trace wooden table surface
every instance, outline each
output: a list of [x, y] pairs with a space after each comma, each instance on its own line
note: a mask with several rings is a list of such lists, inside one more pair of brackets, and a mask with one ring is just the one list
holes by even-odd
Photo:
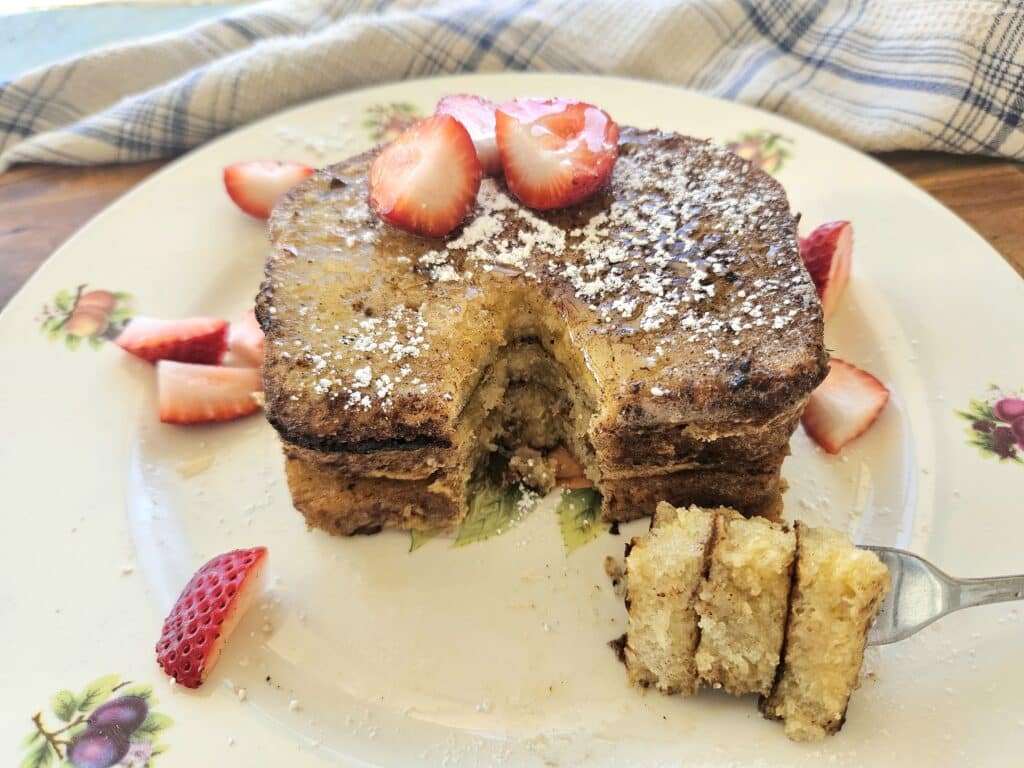
[[[92, 168], [71, 168], [47, 166], [23, 166], [0, 176], [0, 307], [4, 306], [37, 267], [62, 243], [99, 210], [163, 165], [162, 161], [142, 164]], [[1024, 277], [1024, 165], [1005, 161], [929, 153], [902, 152], [879, 155], [879, 159], [937, 198], [976, 230]]]

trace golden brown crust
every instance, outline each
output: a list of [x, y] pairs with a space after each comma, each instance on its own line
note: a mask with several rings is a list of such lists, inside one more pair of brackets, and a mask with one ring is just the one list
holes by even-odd
[[706, 507], [731, 507], [749, 515], [759, 515], [776, 520], [781, 512], [783, 486], [778, 467], [768, 471], [740, 466], [728, 469], [714, 469], [696, 468], [680, 472], [602, 482], [598, 486], [604, 498], [603, 516], [606, 520], [624, 522], [652, 514], [659, 502], [666, 501], [676, 507], [695, 505]]
[[443, 475], [419, 480], [398, 480], [347, 475], [342, 471], [326, 469], [308, 464], [298, 459], [288, 458], [286, 462], [286, 475], [295, 505], [304, 515], [308, 525], [338, 535], [375, 533], [385, 527], [430, 531], [453, 527], [462, 519], [464, 503], [460, 496], [461, 489], [450, 487]]
[[404, 446], [399, 449], [373, 451], [362, 453], [343, 451], [319, 451], [283, 442], [285, 455], [327, 469], [333, 469], [354, 475], [376, 476], [393, 479], [423, 479], [435, 473], [440, 469], [450, 467], [458, 463], [458, 453], [449, 449], [442, 449], [426, 446]]
[[604, 459], [602, 475], [607, 478], [628, 477], [701, 467], [730, 469], [740, 463], [752, 466], [773, 466], [789, 453], [789, 440], [798, 423], [804, 404], [802, 400], [795, 408], [777, 414], [762, 424], [749, 423], [725, 424], [712, 428], [695, 425], [658, 425], [636, 429], [617, 424], [616, 430], [590, 435], [591, 442]]

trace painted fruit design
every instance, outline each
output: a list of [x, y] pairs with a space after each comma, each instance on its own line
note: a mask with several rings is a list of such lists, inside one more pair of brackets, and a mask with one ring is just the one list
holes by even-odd
[[366, 109], [363, 125], [372, 139], [379, 142], [389, 142], [396, 138], [423, 116], [419, 109], [413, 104], [406, 102], [392, 102], [392, 103], [372, 105]]
[[968, 432], [968, 444], [975, 446], [984, 456], [997, 458], [1001, 461], [1024, 463], [1024, 388], [1016, 393], [1007, 392], [993, 385], [987, 398], [971, 400], [968, 408], [956, 413], [971, 423]]
[[[156, 703], [149, 685], [134, 685], [128, 681], [121, 681], [117, 675], [109, 675], [92, 682], [79, 693], [64, 689], [51, 698], [51, 714], [46, 716], [40, 710], [31, 719], [35, 729], [23, 743], [27, 751], [21, 763], [22, 768], [41, 768], [61, 763], [74, 768], [109, 768], [114, 765], [129, 768], [146, 768], [153, 765], [153, 759], [167, 749], [158, 738], [172, 723], [170, 718], [154, 710]], [[58, 725], [50, 725], [46, 720], [55, 719]]]
[[87, 284], [81, 284], [74, 291], [62, 290], [55, 295], [51, 304], [45, 304], [38, 319], [42, 331], [53, 341], [60, 339], [71, 349], [75, 349], [85, 341], [91, 348], [99, 348], [106, 341], [115, 339], [129, 322], [132, 312], [127, 305], [129, 294], [101, 289], [88, 289]]
[[77, 768], [107, 768], [119, 762], [127, 753], [130, 741], [116, 732], [108, 732], [98, 729], [89, 729], [71, 739], [67, 754], [67, 761]]
[[782, 169], [784, 162], [792, 156], [791, 146], [793, 142], [780, 134], [763, 130], [742, 133], [737, 139], [727, 143], [727, 147], [736, 154], [768, 173], [774, 175]]

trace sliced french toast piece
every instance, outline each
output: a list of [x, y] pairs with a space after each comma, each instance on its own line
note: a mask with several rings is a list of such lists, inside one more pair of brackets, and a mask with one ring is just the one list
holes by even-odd
[[651, 522], [650, 526], [651, 530], [674, 521], [678, 518], [678, 510], [675, 505], [665, 501], [661, 501], [656, 504], [654, 513], [651, 518]]
[[847, 536], [834, 530], [809, 527], [796, 523], [797, 554], [783, 659], [772, 693], [761, 700], [760, 707], [766, 717], [783, 720], [787, 737], [800, 741], [819, 739], [840, 729], [844, 721], [850, 695], [857, 685], [868, 633], [890, 585], [889, 571], [872, 552], [856, 548]]
[[699, 684], [694, 654], [699, 638], [698, 618], [693, 606], [706, 568], [706, 559], [714, 524], [715, 513], [694, 507], [676, 510], [664, 503], [659, 508], [654, 527], [646, 536], [631, 541], [626, 561], [628, 627], [624, 649], [624, 657], [630, 683], [644, 687], [653, 686], [665, 693], [694, 694]]
[[760, 518], [745, 519], [733, 511], [716, 516], [707, 576], [699, 592], [695, 607], [699, 617], [700, 641], [695, 656], [698, 673], [705, 682], [734, 694], [758, 693], [767, 694], [771, 691], [779, 661], [786, 622], [796, 541], [794, 533], [785, 526]]

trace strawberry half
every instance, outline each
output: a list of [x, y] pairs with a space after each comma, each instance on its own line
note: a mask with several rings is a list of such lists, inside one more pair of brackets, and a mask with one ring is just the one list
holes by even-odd
[[226, 642], [262, 587], [268, 555], [266, 547], [231, 551], [213, 558], [199, 569], [182, 591], [163, 625], [161, 636], [156, 646], [157, 661], [167, 675], [186, 688], [197, 688], [205, 681], [220, 655]]
[[160, 361], [157, 366], [160, 420], [165, 423], [190, 424], [226, 421], [253, 413], [261, 409], [258, 398], [262, 388], [260, 370], [253, 368], [227, 367]]
[[853, 229], [850, 221], [837, 221], [821, 225], [805, 238], [801, 238], [799, 242], [802, 259], [813, 281], [822, 304], [824, 317], [828, 318], [835, 309], [849, 278], [853, 247]]
[[587, 478], [581, 465], [564, 446], [558, 445], [549, 455], [549, 459], [555, 463], [556, 471], [556, 482], [559, 486], [570, 489], [575, 489], [592, 487], [593, 483]]
[[305, 164], [290, 162], [269, 161], [263, 160], [236, 163], [223, 168], [223, 180], [228, 195], [239, 208], [251, 216], [266, 219], [279, 198], [296, 184], [314, 173], [315, 169]]
[[[230, 364], [246, 367], [261, 367], [263, 359], [264, 333], [256, 319], [254, 310], [250, 309], [243, 315], [242, 319], [230, 325], [228, 336], [228, 355], [231, 359]], [[229, 364], [227, 356], [223, 364]]]
[[165, 360], [209, 364], [219, 363], [227, 347], [228, 324], [225, 320], [209, 317], [200, 317], [171, 320], [165, 320], [146, 317], [134, 317], [114, 342], [127, 352], [150, 362]]
[[484, 174], [495, 176], [501, 174], [501, 162], [495, 135], [495, 114], [497, 106], [494, 102], [476, 95], [466, 94], [456, 94], [443, 97], [437, 104], [435, 113], [451, 115], [465, 127], [473, 142]]
[[617, 158], [619, 131], [617, 124], [602, 110], [587, 103], [558, 99], [519, 99], [501, 104], [496, 114], [496, 138], [507, 186], [512, 193], [528, 207], [544, 210], [571, 206], [585, 199], [608, 184]]
[[889, 391], [880, 381], [870, 374], [843, 360], [833, 357], [830, 362], [830, 373], [811, 395], [801, 418], [804, 428], [810, 437], [830, 454], [838, 453], [842, 447], [862, 434], [874, 423], [889, 399]]
[[369, 185], [369, 205], [381, 219], [397, 227], [415, 234], [430, 237], [444, 237], [460, 223], [473, 206], [479, 188], [482, 171], [472, 139], [461, 123], [449, 115], [435, 115], [412, 126], [382, 150], [371, 167]]

